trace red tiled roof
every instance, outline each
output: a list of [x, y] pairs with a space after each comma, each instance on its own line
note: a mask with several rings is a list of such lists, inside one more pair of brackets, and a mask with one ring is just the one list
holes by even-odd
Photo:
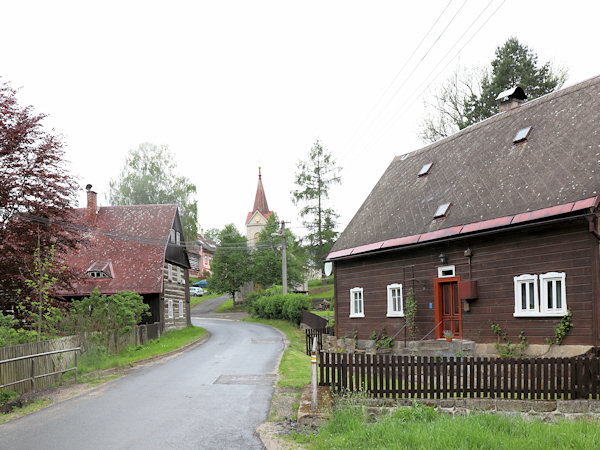
[[[265, 218], [268, 222], [268, 220], [274, 211], [268, 211], [267, 213], [263, 213], [259, 211]], [[247, 214], [247, 218], [245, 223], [246, 223], [247, 225], [255, 211], [251, 212], [250, 212]]]
[[[96, 287], [104, 294], [110, 294], [125, 290], [130, 290], [142, 294], [162, 292], [164, 263], [170, 230], [173, 226], [177, 210], [177, 205], [136, 205], [128, 206], [100, 207], [93, 224], [87, 216], [85, 208], [76, 209], [76, 214], [79, 218], [79, 224], [89, 229], [84, 236], [84, 241], [73, 253], [59, 256], [63, 263], [78, 272], [82, 279], [73, 284], [73, 290], [58, 292], [62, 296], [79, 295], [88, 295]], [[98, 263], [111, 265], [112, 278], [91, 279], [86, 276], [86, 270]]]

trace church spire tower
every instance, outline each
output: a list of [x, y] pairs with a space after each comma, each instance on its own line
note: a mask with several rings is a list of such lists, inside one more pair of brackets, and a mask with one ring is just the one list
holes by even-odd
[[248, 213], [246, 223], [248, 244], [250, 247], [254, 247], [258, 241], [260, 233], [267, 223], [269, 218], [273, 212], [269, 210], [267, 201], [262, 181], [261, 167], [259, 167], [257, 191], [256, 191], [254, 205], [252, 211]]
[[253, 210], [252, 212], [259, 211], [264, 215], [269, 214], [270, 212], [268, 206], [267, 201], [262, 182], [261, 167], [259, 167], [258, 183]]

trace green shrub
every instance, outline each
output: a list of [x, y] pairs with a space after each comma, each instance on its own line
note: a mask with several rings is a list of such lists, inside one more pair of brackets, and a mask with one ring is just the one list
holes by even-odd
[[37, 339], [37, 332], [32, 330], [18, 329], [14, 328], [19, 325], [19, 321], [11, 316], [0, 313], [0, 347], [16, 345], [36, 341]]
[[260, 290], [258, 291], [254, 291], [249, 294], [244, 300], [244, 305], [248, 308], [252, 308], [253, 305], [256, 300], [260, 298], [264, 295], [264, 291]]
[[284, 295], [273, 290], [270, 295], [264, 295], [253, 301], [250, 310], [251, 315], [256, 318], [273, 319], [282, 319], [291, 321], [297, 324], [300, 323], [302, 309], [310, 309], [310, 298], [301, 294], [290, 294]]
[[283, 312], [283, 318], [297, 324], [301, 323], [302, 310], [310, 310], [311, 305], [311, 301], [309, 297], [305, 295], [301, 294], [289, 294], [284, 297]]

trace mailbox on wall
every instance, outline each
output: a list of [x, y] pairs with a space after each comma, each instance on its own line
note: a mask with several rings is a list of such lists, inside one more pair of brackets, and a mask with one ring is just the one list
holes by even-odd
[[477, 281], [473, 280], [466, 280], [464, 281], [460, 281], [458, 285], [458, 290], [459, 298], [465, 301], [464, 306], [464, 311], [470, 311], [470, 303], [478, 298]]

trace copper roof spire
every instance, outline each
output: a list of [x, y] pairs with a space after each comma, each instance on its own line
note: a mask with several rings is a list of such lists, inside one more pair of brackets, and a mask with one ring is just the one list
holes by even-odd
[[252, 212], [259, 211], [264, 215], [266, 215], [270, 212], [262, 183], [261, 168], [259, 166], [258, 184], [255, 199], [254, 206]]

